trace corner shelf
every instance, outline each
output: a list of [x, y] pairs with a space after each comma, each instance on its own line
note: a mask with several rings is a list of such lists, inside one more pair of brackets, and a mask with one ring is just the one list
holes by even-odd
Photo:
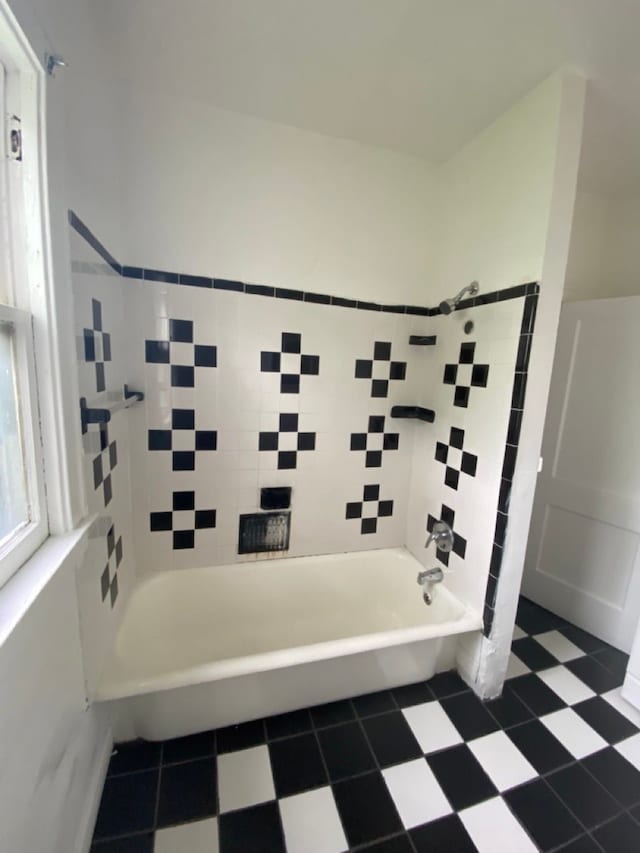
[[391, 418], [416, 419], [421, 420], [429, 423], [433, 423], [435, 419], [435, 411], [423, 407], [417, 406], [398, 405], [391, 407]]
[[411, 335], [409, 338], [409, 344], [419, 346], [431, 346], [436, 345], [437, 341], [437, 335], [427, 336]]

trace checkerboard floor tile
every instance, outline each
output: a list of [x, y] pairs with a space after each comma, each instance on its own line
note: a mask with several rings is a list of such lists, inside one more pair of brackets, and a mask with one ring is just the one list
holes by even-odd
[[155, 744], [141, 741], [118, 746], [111, 760], [95, 831], [92, 853], [338, 853], [421, 853], [427, 851], [498, 853], [541, 851], [609, 853], [640, 850], [640, 714], [619, 695], [627, 656], [528, 601], [521, 600], [509, 672], [502, 697], [482, 704], [453, 671], [424, 682]]

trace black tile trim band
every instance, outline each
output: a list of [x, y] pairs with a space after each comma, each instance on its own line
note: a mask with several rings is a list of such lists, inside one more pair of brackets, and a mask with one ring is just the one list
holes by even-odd
[[[300, 301], [361, 310], [430, 317], [442, 314], [438, 307], [429, 307], [405, 305], [390, 305], [286, 288], [281, 288], [203, 276], [194, 275], [122, 265], [114, 258], [77, 215], [70, 209], [68, 215], [70, 225], [103, 259], [117, 274], [133, 279], [236, 292], [267, 297]], [[538, 284], [528, 283], [489, 293], [480, 294], [474, 298], [461, 301], [455, 310], [462, 310], [486, 304], [518, 298], [538, 293]]]

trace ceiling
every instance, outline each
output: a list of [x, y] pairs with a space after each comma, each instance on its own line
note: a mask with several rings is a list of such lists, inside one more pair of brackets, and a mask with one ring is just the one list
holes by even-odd
[[323, 133], [393, 149], [438, 163], [446, 159], [550, 73], [565, 65], [579, 69], [590, 78], [580, 188], [609, 194], [640, 190], [640, 0], [181, 0], [109, 0], [94, 0], [102, 32], [113, 39], [116, 74], [145, 86], [208, 102], [216, 106]]

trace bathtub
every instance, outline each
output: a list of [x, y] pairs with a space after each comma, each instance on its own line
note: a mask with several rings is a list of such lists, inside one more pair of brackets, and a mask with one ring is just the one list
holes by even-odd
[[445, 582], [435, 586], [433, 604], [426, 605], [415, 577], [422, 566], [403, 548], [311, 557], [274, 559], [232, 565], [162, 572], [142, 581], [131, 594], [111, 657], [100, 680], [95, 700], [111, 703], [116, 741], [140, 737], [151, 740], [166, 739], [430, 678], [436, 672], [454, 666], [457, 634], [481, 629], [480, 615], [466, 607], [447, 590]]

